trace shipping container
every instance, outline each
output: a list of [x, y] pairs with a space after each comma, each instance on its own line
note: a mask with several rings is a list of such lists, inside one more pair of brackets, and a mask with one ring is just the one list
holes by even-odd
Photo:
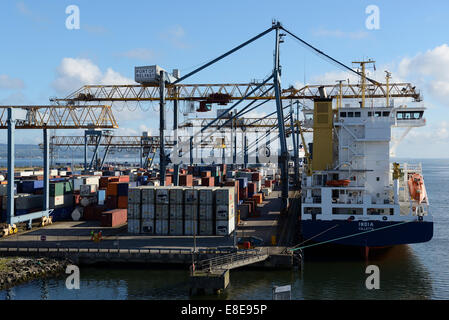
[[126, 223], [127, 221], [127, 210], [125, 209], [113, 209], [115, 210], [106, 211], [102, 213], [101, 218], [101, 226], [104, 227], [116, 227]]
[[235, 205], [233, 204], [230, 204], [226, 205], [217, 205], [216, 208], [216, 212], [215, 216], [217, 221], [220, 220], [228, 220], [234, 217], [235, 213]]
[[150, 234], [154, 234], [155, 232], [155, 225], [154, 220], [147, 219], [141, 221], [141, 228], [140, 232], [143, 233]]
[[165, 187], [160, 187], [156, 189], [156, 204], [169, 204], [169, 188]]
[[174, 220], [170, 220], [169, 225], [169, 235], [178, 236], [184, 235], [183, 234], [183, 220], [181, 219], [176, 219]]
[[141, 205], [139, 204], [128, 204], [128, 215], [129, 219], [141, 219], [142, 215], [141, 210]]
[[179, 176], [179, 185], [182, 186], [193, 186], [193, 176], [189, 174], [182, 174], [180, 175]]
[[199, 200], [199, 194], [198, 189], [185, 189], [184, 194], [184, 203], [187, 204], [198, 204]]
[[155, 202], [155, 187], [145, 186], [147, 187], [142, 187], [142, 203], [150, 204], [154, 204]]
[[119, 182], [117, 185], [117, 195], [120, 196], [128, 196], [128, 182]]
[[204, 204], [213, 205], [214, 203], [214, 191], [217, 189], [215, 188], [202, 187], [200, 188], [199, 189], [199, 204]]
[[169, 217], [170, 215], [170, 220], [182, 220], [183, 218], [183, 212], [184, 206], [181, 204], [170, 204], [170, 212]]
[[169, 202], [171, 206], [171, 204], [175, 204], [182, 205], [184, 202], [184, 188], [182, 187], [173, 187], [169, 189]]
[[80, 186], [80, 195], [83, 196], [88, 196], [96, 192], [97, 190], [97, 185], [85, 184]]
[[198, 235], [198, 220], [184, 220], [184, 235], [190, 236], [196, 234], [194, 235]]
[[221, 205], [234, 204], [235, 202], [235, 196], [234, 198], [235, 192], [235, 188], [233, 187], [224, 187], [217, 189], [215, 192], [215, 201], [216, 205]]
[[105, 203], [106, 197], [106, 190], [98, 190], [97, 195], [97, 200], [99, 205], [103, 205]]
[[208, 236], [214, 235], [214, 222], [209, 220], [210, 221], [200, 221], [199, 224], [199, 235]]
[[210, 221], [213, 220], [213, 207], [212, 205], [208, 205], [200, 204], [199, 207], [199, 220], [202, 221], [206, 220]]
[[169, 218], [169, 205], [162, 204], [158, 204], [157, 203], [155, 213], [156, 211], [156, 220], [168, 220]]
[[229, 235], [234, 231], [235, 227], [235, 220], [233, 217], [232, 219], [224, 221], [220, 221], [218, 220], [217, 219], [215, 228], [216, 232], [216, 235], [220, 235], [225, 236]]
[[[154, 220], [156, 215], [155, 212], [155, 205], [153, 204], [149, 204], [143, 203], [145, 204], [141, 204], [141, 216], [143, 220]], [[137, 216], [136, 217], [137, 219]]]
[[127, 209], [128, 205], [128, 196], [118, 196], [117, 199], [117, 208], [120, 209]]
[[184, 214], [185, 220], [198, 220], [198, 205], [186, 205], [188, 204], [184, 205]]
[[155, 227], [155, 234], [158, 235], [168, 235], [169, 233], [169, 227], [168, 220], [156, 220]]
[[135, 234], [141, 233], [140, 232], [141, 223], [139, 219], [128, 219], [127, 224], [128, 222], [128, 233]]
[[136, 204], [141, 203], [141, 196], [142, 188], [137, 187], [135, 188], [130, 188], [128, 191], [128, 203]]

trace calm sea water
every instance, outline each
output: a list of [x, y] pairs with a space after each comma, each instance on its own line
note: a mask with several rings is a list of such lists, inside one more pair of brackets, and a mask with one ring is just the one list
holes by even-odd
[[[292, 299], [449, 299], [449, 194], [448, 190], [449, 178], [449, 160], [422, 160], [425, 181], [435, 222], [434, 238], [427, 243], [395, 247], [379, 255], [367, 262], [360, 258], [320, 259], [310, 259], [304, 262], [304, 267], [301, 271], [231, 270], [231, 285], [221, 296], [193, 297], [197, 299], [271, 299], [271, 290], [273, 285], [292, 285]], [[188, 271], [181, 269], [170, 270], [137, 268], [130, 269], [106, 268], [81, 268], [81, 290], [66, 290], [64, 278], [34, 281], [0, 293], [0, 299], [189, 299], [188, 288]], [[374, 264], [380, 267], [380, 290], [366, 290], [365, 285], [366, 276], [365, 269], [368, 264]]]

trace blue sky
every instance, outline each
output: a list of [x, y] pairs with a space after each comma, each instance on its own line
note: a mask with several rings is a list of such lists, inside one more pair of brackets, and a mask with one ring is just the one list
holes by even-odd
[[[449, 157], [449, 119], [448, 112], [449, 90], [448, 1], [419, 2], [401, 1], [250, 1], [114, 1], [11, 1], [0, 3], [0, 32], [2, 47], [0, 51], [0, 105], [47, 104], [50, 96], [64, 97], [84, 84], [129, 82], [133, 80], [134, 66], [157, 64], [169, 71], [178, 67], [183, 75], [194, 68], [268, 28], [272, 19], [277, 19], [288, 29], [333, 57], [349, 65], [352, 61], [369, 58], [376, 60], [377, 72], [371, 75], [382, 79], [386, 68], [393, 73], [393, 80], [412, 82], [424, 93], [427, 123], [425, 128], [413, 129], [398, 148], [396, 154], [405, 157]], [[274, 34], [270, 34], [231, 57], [189, 79], [187, 83], [240, 83], [263, 78], [271, 72]], [[308, 51], [288, 36], [281, 49], [282, 85], [331, 83], [349, 74]], [[128, 112], [116, 112], [120, 127], [119, 134], [138, 134], [147, 127], [156, 133], [158, 114], [153, 111]], [[373, 3], [380, 8], [380, 30], [367, 30], [365, 8]], [[80, 10], [80, 30], [68, 30], [65, 25], [67, 16], [65, 12], [67, 5], [77, 5]], [[39, 142], [38, 131], [20, 131], [17, 136], [17, 143]], [[260, 110], [260, 114], [274, 110], [272, 104]], [[0, 133], [0, 142], [6, 141], [6, 130]], [[61, 130], [58, 134], [69, 133]]]

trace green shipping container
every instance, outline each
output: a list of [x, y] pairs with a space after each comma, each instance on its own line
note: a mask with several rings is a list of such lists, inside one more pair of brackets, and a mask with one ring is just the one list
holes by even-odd
[[64, 193], [65, 195], [69, 194], [73, 194], [74, 189], [73, 185], [73, 181], [68, 181], [64, 183]]
[[56, 182], [54, 183], [50, 183], [49, 188], [50, 197], [60, 196], [64, 195], [64, 182]]

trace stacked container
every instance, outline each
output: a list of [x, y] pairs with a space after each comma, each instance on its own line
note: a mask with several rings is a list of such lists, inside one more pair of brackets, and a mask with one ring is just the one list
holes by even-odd
[[229, 235], [234, 231], [235, 227], [235, 196], [234, 198], [235, 191], [235, 187], [222, 187], [224, 188], [217, 189], [215, 198], [216, 208], [216, 218], [215, 231], [216, 235]]
[[155, 218], [156, 214], [155, 207], [155, 187], [141, 187], [141, 225], [140, 232], [150, 234], [155, 234]]
[[184, 191], [184, 235], [191, 235], [198, 234], [198, 214], [199, 196], [199, 192], [198, 188], [186, 188]]
[[170, 205], [169, 222], [169, 235], [183, 235], [183, 216], [184, 192], [184, 188], [180, 187], [172, 187], [169, 191], [169, 201]]
[[140, 232], [141, 218], [141, 202], [142, 192], [141, 188], [130, 188], [128, 191], [128, 209], [127, 213], [128, 227], [128, 232], [135, 234]]
[[170, 197], [169, 192], [170, 188], [166, 187], [159, 187], [155, 189], [156, 200], [155, 217], [156, 218], [155, 223], [155, 233], [158, 235], [168, 235], [169, 231], [169, 209]]
[[199, 235], [214, 235], [214, 210], [215, 210], [214, 206], [215, 202], [214, 195], [216, 188], [209, 188], [203, 187], [199, 189]]

